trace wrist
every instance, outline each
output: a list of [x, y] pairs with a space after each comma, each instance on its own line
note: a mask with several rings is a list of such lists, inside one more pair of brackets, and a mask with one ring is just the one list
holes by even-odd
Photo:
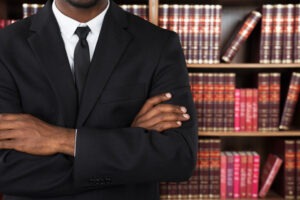
[[67, 155], [74, 156], [75, 140], [75, 129], [71, 129], [63, 128], [63, 129], [59, 135], [59, 137], [57, 143], [57, 151], [58, 153], [62, 153]]

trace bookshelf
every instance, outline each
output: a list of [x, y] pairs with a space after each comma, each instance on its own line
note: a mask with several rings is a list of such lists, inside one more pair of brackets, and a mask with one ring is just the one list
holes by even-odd
[[[285, 99], [287, 92], [292, 71], [300, 72], [300, 64], [290, 63], [292, 64], [259, 64], [259, 50], [260, 30], [261, 24], [259, 23], [246, 41], [239, 50], [232, 63], [206, 64], [187, 64], [189, 72], [200, 73], [212, 73], [229, 72], [236, 73], [237, 78], [236, 82], [238, 87], [244, 88], [253, 87], [257, 85], [255, 76], [260, 72], [278, 72], [282, 74], [281, 80], [280, 107], [280, 113], [282, 113]], [[255, 10], [261, 11], [262, 5], [267, 4], [286, 4], [290, 3], [295, 4], [300, 1], [290, 0], [212, 0], [210, 1], [200, 0], [116, 0], [114, 1], [119, 4], [147, 4], [149, 9], [149, 21], [156, 25], [159, 25], [159, 5], [164, 4], [198, 4], [202, 5], [209, 4], [219, 4], [223, 6], [222, 10], [221, 50], [233, 35], [239, 24], [243, 22], [244, 18], [250, 11]], [[264, 163], [269, 152], [269, 146], [275, 145], [274, 141], [286, 139], [300, 139], [300, 104], [298, 103], [295, 110], [295, 115], [292, 124], [292, 129], [289, 131], [252, 132], [248, 131], [236, 132], [232, 131], [226, 132], [198, 131], [199, 139], [211, 139], [219, 138], [221, 141], [221, 149], [224, 150], [236, 151], [255, 150], [261, 155], [261, 163]], [[22, 3], [45, 3], [47, 0], [28, 0], [24, 1], [18, 0], [0, 0], [0, 18], [9, 18], [18, 19], [22, 17]], [[284, 198], [280, 197], [275, 189], [264, 199], [281, 200]]]

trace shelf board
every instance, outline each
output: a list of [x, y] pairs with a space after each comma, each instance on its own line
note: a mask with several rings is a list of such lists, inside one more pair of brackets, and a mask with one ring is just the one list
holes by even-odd
[[200, 136], [208, 136], [215, 137], [213, 136], [223, 137], [228, 137], [232, 136], [237, 137], [295, 137], [299, 136], [300, 138], [300, 131], [286, 131], [268, 132], [205, 132], [199, 131], [198, 134]]
[[300, 68], [300, 63], [286, 64], [269, 64], [251, 63], [231, 63], [227, 64], [225, 63], [221, 63], [219, 64], [187, 64], [188, 68], [222, 68], [226, 69], [237, 68], [247, 68], [245, 69], [254, 68], [252, 69], [263, 68], [268, 69], [268, 68], [272, 69], [273, 68]]

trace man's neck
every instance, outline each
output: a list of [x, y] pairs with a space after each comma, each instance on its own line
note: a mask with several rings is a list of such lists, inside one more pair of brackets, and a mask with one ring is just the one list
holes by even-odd
[[94, 6], [90, 8], [79, 8], [72, 5], [66, 1], [64, 0], [55, 0], [56, 7], [65, 15], [73, 19], [82, 23], [84, 23], [89, 21], [97, 16], [107, 7], [108, 1], [105, 0], [101, 1]]

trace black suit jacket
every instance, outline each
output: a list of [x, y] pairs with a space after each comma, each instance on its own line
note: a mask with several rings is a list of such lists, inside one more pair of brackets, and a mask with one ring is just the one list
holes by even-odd
[[[52, 0], [50, 0], [38, 14], [18, 22], [0, 31], [0, 113], [29, 113], [49, 123], [64, 127], [78, 128], [78, 134], [75, 158], [60, 154], [44, 157], [31, 155], [11, 150], [0, 150], [0, 192], [4, 193], [7, 200], [51, 199], [60, 200], [76, 199], [81, 200], [152, 200], [159, 199], [158, 181], [177, 181], [189, 179], [195, 166], [197, 146], [197, 131], [195, 111], [189, 86], [186, 65], [178, 37], [175, 33], [161, 29], [120, 9], [116, 4], [112, 2], [105, 18], [100, 36], [89, 71], [82, 102], [77, 110], [76, 90], [59, 29], [51, 8]], [[180, 128], [172, 129], [161, 133], [140, 128], [130, 128], [131, 122], [149, 97], [170, 91], [174, 96], [168, 103], [186, 106], [192, 118]]]

